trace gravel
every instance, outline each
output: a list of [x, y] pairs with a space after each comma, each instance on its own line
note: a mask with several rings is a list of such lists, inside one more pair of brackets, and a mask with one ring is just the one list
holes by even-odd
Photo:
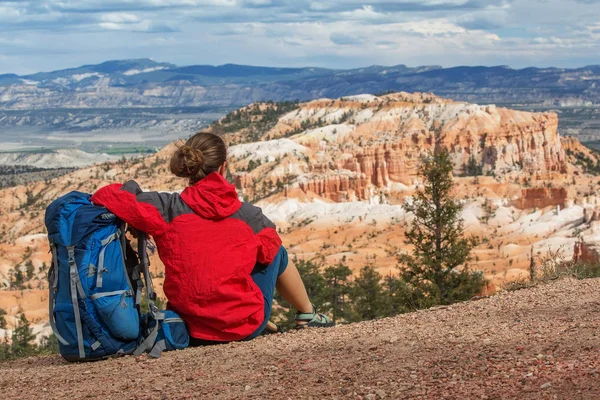
[[600, 278], [580, 281], [567, 279], [529, 289], [499, 295], [476, 301], [426, 310], [391, 318], [323, 329], [313, 329], [258, 338], [249, 342], [213, 346], [166, 353], [159, 359], [123, 357], [95, 363], [68, 364], [59, 357], [34, 357], [0, 364], [0, 391], [3, 399], [76, 399], [91, 398], [114, 399], [191, 399], [200, 398], [223, 399], [239, 398], [284, 399], [290, 398], [389, 399], [600, 399]]

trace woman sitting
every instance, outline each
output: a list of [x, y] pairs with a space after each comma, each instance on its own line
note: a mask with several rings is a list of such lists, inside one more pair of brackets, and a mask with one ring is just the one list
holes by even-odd
[[317, 312], [309, 299], [298, 271], [293, 264], [288, 264], [288, 256], [274, 225], [257, 206], [240, 202], [235, 187], [225, 180], [227, 147], [220, 137], [211, 133], [201, 132], [193, 136], [175, 152], [170, 161], [170, 170], [175, 176], [189, 178], [189, 185], [180, 193], [143, 192], [135, 181], [105, 186], [92, 196], [92, 203], [104, 206], [128, 224], [154, 237], [160, 258], [165, 266], [164, 292], [168, 300], [168, 307], [180, 315], [188, 326], [192, 345], [216, 343], [251, 339], [261, 334], [269, 322], [275, 288], [297, 311], [295, 324], [299, 327], [326, 327], [334, 325], [329, 318]]

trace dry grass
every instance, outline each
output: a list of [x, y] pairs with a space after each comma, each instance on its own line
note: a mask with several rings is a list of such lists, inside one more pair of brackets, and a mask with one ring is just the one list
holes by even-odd
[[502, 290], [507, 291], [514, 291], [533, 287], [539, 284], [547, 283], [558, 279], [567, 278], [584, 279], [600, 277], [600, 264], [575, 262], [576, 261], [566, 259], [564, 248], [560, 248], [556, 250], [549, 249], [545, 255], [535, 259], [530, 268], [529, 277], [522, 277], [506, 283], [502, 286]]

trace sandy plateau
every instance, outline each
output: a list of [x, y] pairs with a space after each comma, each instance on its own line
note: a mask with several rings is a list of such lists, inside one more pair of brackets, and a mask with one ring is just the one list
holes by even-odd
[[[567, 260], [572, 257], [577, 243], [579, 254], [596, 258], [595, 243], [600, 242], [599, 201], [596, 192], [600, 180], [594, 173], [599, 163], [596, 155], [573, 139], [560, 137], [557, 131], [558, 119], [554, 113], [531, 113], [449, 101], [427, 94], [398, 93], [378, 97], [365, 95], [335, 100], [323, 99], [301, 104], [283, 113], [276, 104], [255, 104], [240, 110], [232, 117], [212, 126], [230, 145], [230, 178], [237, 185], [241, 198], [255, 202], [276, 224], [285, 244], [294, 257], [316, 260], [325, 264], [344, 262], [356, 271], [370, 262], [383, 274], [397, 273], [397, 255], [410, 249], [404, 242], [404, 231], [412, 219], [401, 206], [422, 184], [418, 176], [419, 159], [433, 149], [436, 136], [450, 151], [455, 164], [456, 197], [464, 203], [463, 216], [467, 233], [482, 237], [483, 241], [473, 252], [470, 267], [484, 271], [490, 282], [489, 291], [497, 290], [502, 283], [525, 275], [532, 250], [535, 258], [559, 249]], [[144, 159], [110, 162], [81, 169], [54, 180], [0, 190], [0, 306], [13, 316], [21, 309], [41, 328], [47, 322], [47, 299], [45, 273], [50, 263], [43, 221], [45, 207], [55, 198], [72, 190], [92, 192], [103, 185], [135, 179], [147, 190], [175, 191], [183, 188], [186, 182], [168, 173], [168, 159], [176, 145], [171, 144], [155, 155]], [[34, 277], [25, 283], [26, 290], [14, 290], [9, 287], [11, 274], [19, 267], [24, 271], [29, 260], [34, 265]], [[162, 263], [155, 255], [151, 264], [157, 287], [161, 289]], [[476, 168], [477, 177], [469, 172], [468, 165]]]

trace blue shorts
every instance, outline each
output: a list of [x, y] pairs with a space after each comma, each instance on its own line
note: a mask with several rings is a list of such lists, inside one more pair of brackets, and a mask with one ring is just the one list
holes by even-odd
[[265, 317], [263, 322], [254, 333], [253, 333], [244, 340], [250, 340], [260, 335], [265, 328], [271, 316], [274, 294], [277, 278], [286, 270], [288, 263], [288, 255], [286, 249], [282, 246], [281, 246], [276, 256], [271, 264], [265, 268], [261, 266], [257, 266], [251, 274], [252, 279], [262, 292], [264, 300], [264, 309]]
[[[243, 340], [250, 340], [260, 335], [265, 328], [271, 316], [274, 294], [277, 278], [286, 270], [288, 263], [288, 255], [285, 248], [281, 246], [277, 254], [271, 264], [266, 267], [257, 265], [251, 274], [252, 279], [262, 292], [264, 300], [264, 321], [253, 333]], [[224, 343], [192, 338], [190, 338], [190, 346], [197, 346]]]

